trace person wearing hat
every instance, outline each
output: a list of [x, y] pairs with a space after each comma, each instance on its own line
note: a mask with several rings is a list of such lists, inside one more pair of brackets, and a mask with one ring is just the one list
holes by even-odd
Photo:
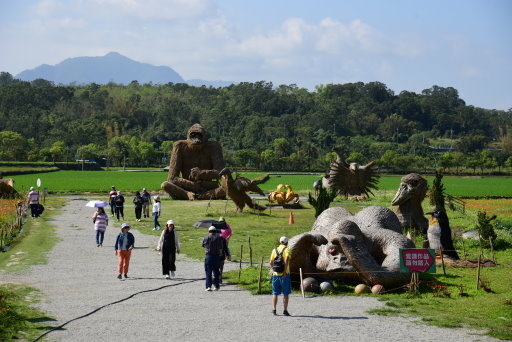
[[[283, 235], [280, 239], [280, 244], [277, 248], [273, 249], [270, 259], [270, 266], [273, 270], [272, 281], [272, 300], [273, 314], [276, 315], [276, 308], [278, 300], [278, 297], [282, 292], [283, 296], [283, 302], [284, 308], [283, 315], [290, 316], [289, 312], [287, 311], [289, 299], [289, 295], [291, 292], [291, 287], [290, 264], [291, 252], [288, 247], [288, 238]], [[274, 262], [278, 256], [282, 256], [282, 260], [284, 261], [284, 266], [282, 271], [275, 271]]]
[[[214, 226], [210, 226], [208, 230], [209, 234], [203, 238], [202, 247], [205, 248], [205, 260], [204, 265], [205, 269], [206, 291], [216, 290], [214, 291], [220, 290], [220, 277], [219, 273], [220, 267], [220, 263], [222, 256], [225, 252], [226, 248], [226, 244], [224, 239], [217, 234], [217, 228]], [[213, 273], [213, 279], [211, 278]]]
[[124, 279], [128, 278], [128, 272], [131, 255], [131, 252], [134, 247], [135, 239], [132, 233], [129, 232], [130, 226], [126, 223], [121, 224], [121, 232], [118, 234], [115, 245], [115, 253], [118, 257], [118, 274], [117, 278], [121, 280], [124, 273]]
[[114, 217], [115, 213], [115, 198], [117, 195], [117, 191], [114, 185], [113, 187], [112, 185], [111, 190], [109, 193], [109, 203], [111, 210], [111, 216]]
[[143, 200], [143, 203], [142, 210], [144, 218], [149, 218], [149, 208], [150, 204], [152, 204], [151, 198], [151, 194], [148, 192], [146, 188], [143, 188], [141, 196]]
[[159, 196], [158, 195], [154, 197], [154, 201], [152, 209], [152, 213], [154, 220], [154, 226], [153, 230], [155, 231], [160, 229], [161, 227], [159, 223], [158, 218], [160, 216], [161, 212], [161, 205]]
[[30, 190], [27, 196], [31, 211], [31, 218], [35, 218], [39, 217], [39, 195], [38, 191], [34, 191], [34, 187], [30, 187]]
[[161, 251], [162, 261], [162, 271], [165, 278], [168, 279], [175, 276], [176, 267], [175, 263], [176, 259], [176, 253], [180, 254], [180, 245], [177, 232], [175, 229], [174, 220], [168, 220], [165, 228], [162, 232], [156, 248], [157, 251]]

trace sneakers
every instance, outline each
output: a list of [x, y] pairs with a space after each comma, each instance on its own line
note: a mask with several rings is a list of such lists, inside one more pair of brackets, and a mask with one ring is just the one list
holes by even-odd
[[219, 291], [220, 287], [214, 287], [213, 290], [215, 291]]
[[156, 231], [158, 229], [155, 227], [151, 230]]
[[165, 276], [165, 279], [170, 279], [170, 277], [167, 273]]
[[283, 313], [284, 316], [290, 316], [290, 313], [286, 310], [284, 310]]
[[100, 244], [97, 244], [97, 247], [100, 247]]
[[272, 313], [275, 317], [277, 314], [275, 308], [273, 311], [272, 309]]
[[171, 271], [171, 277], [175, 277], [175, 272], [173, 271]]
[[128, 278], [127, 274], [124, 274], [124, 277], [125, 279]]
[[120, 274], [116, 277], [119, 279], [122, 279], [122, 274]]
[[213, 290], [209, 287], [208, 287], [204, 290], [207, 291], [211, 291]]

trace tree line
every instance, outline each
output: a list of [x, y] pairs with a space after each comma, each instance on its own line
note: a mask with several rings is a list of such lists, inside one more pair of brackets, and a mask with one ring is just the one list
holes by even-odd
[[221, 88], [192, 86], [185, 84], [139, 84], [136, 80], [127, 85], [114, 84], [58, 85], [43, 79], [26, 82], [15, 79], [4, 71], [0, 75], [0, 160], [37, 161], [71, 161], [79, 159], [107, 160], [109, 165], [160, 166], [167, 164], [173, 141], [184, 139], [187, 130], [193, 123], [201, 123], [209, 133], [209, 138], [220, 142], [223, 147], [227, 163], [230, 167], [269, 170], [323, 171], [335, 156], [331, 151], [334, 146], [342, 147], [348, 160], [363, 164], [376, 159], [381, 167], [396, 171], [419, 170], [440, 167], [458, 172], [463, 168], [481, 170], [512, 166], [512, 108], [507, 111], [480, 108], [466, 105], [455, 88], [435, 86], [418, 93], [403, 91], [397, 95], [381, 82], [334, 84], [322, 85], [311, 91], [292, 84], [275, 86], [270, 82], [244, 82]]

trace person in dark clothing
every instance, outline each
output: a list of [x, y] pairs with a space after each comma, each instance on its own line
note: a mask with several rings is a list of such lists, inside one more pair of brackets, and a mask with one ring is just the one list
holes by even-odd
[[120, 219], [120, 215], [124, 221], [124, 203], [125, 201], [124, 196], [122, 196], [120, 191], [117, 191], [117, 194], [114, 200], [115, 204], [115, 212], [118, 222]]
[[162, 231], [157, 247], [157, 251], [161, 251], [162, 261], [162, 271], [165, 278], [168, 279], [175, 276], [176, 267], [175, 263], [176, 257], [176, 253], [180, 254], [180, 245], [178, 237], [178, 233], [176, 232], [173, 220], [167, 220], [166, 228]]
[[[205, 261], [206, 291], [216, 290], [215, 291], [220, 289], [219, 283], [220, 281], [220, 268], [221, 260], [222, 256], [226, 253], [226, 242], [223, 238], [216, 234], [218, 229], [214, 226], [210, 226], [208, 230], [210, 234], [203, 239], [202, 245], [205, 249]], [[211, 278], [213, 273], [213, 279]]]
[[114, 185], [113, 187], [112, 185], [111, 190], [109, 193], [109, 203], [111, 210], [111, 216], [114, 217], [115, 211], [115, 198], [117, 195], [117, 191]]
[[140, 193], [138, 191], [135, 193], [135, 197], [133, 198], [133, 202], [135, 206], [135, 213], [136, 221], [141, 221], [141, 217], [143, 205], [143, 199]]

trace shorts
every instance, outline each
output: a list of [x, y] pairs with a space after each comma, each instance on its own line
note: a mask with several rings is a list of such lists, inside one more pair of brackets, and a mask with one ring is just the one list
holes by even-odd
[[281, 293], [286, 296], [290, 294], [291, 292], [291, 279], [290, 274], [287, 274], [284, 280], [281, 275], [273, 275], [272, 278], [272, 295], [280, 295]]

